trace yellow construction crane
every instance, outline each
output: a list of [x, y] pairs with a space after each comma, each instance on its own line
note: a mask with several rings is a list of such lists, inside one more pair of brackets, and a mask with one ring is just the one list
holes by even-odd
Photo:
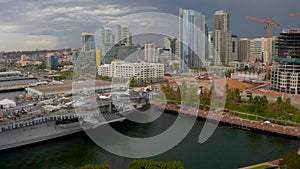
[[269, 18], [266, 20], [259, 19], [254, 17], [246, 16], [246, 18], [247, 18], [254, 21], [265, 23], [267, 24], [268, 35], [267, 50], [268, 55], [267, 53], [266, 71], [266, 84], [268, 85], [269, 80], [270, 68], [270, 57], [271, 51], [270, 47], [271, 43], [271, 27], [279, 27], [280, 25], [276, 23], [271, 22], [271, 17], [267, 17]]
[[300, 13], [295, 13], [293, 14], [289, 14], [289, 16], [300, 16]]

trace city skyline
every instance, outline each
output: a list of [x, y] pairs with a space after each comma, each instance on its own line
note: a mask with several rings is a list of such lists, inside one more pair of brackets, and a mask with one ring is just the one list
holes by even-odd
[[85, 31], [94, 32], [103, 26], [109, 21], [113, 20], [119, 17], [138, 12], [162, 12], [178, 16], [178, 9], [181, 8], [195, 10], [205, 14], [209, 30], [213, 30], [213, 13], [218, 10], [223, 10], [229, 13], [231, 17], [231, 31], [239, 37], [246, 37], [250, 38], [266, 36], [266, 31], [263, 24], [259, 24], [246, 19], [245, 16], [251, 16], [263, 19], [270, 15], [274, 21], [281, 24], [281, 27], [272, 29], [272, 35], [278, 35], [281, 30], [285, 28], [289, 28], [300, 27], [299, 17], [289, 17], [288, 14], [299, 12], [300, 2], [292, 1], [266, 0], [262, 1], [254, 0], [247, 2], [228, 0], [223, 1], [217, 0], [209, 1], [196, 1], [192, 0], [186, 1], [166, 1], [158, 3], [149, 2], [144, 0], [136, 2], [136, 1], [123, 2], [118, 0], [97, 2], [92, 0], [82, 2], [77, 0], [49, 1], [37, 2], [29, 1], [0, 0], [2, 16], [0, 20], [2, 24], [0, 30], [0, 51], [34, 50], [37, 48], [42, 49], [75, 48], [80, 47], [80, 42], [76, 41], [79, 34]]

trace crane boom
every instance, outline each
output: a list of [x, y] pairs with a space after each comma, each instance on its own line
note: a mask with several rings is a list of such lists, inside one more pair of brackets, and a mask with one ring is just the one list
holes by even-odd
[[267, 20], [259, 19], [254, 17], [246, 16], [246, 18], [247, 18], [254, 21], [265, 23], [267, 24], [268, 35], [267, 50], [268, 55], [267, 53], [266, 69], [266, 84], [268, 85], [270, 70], [270, 62], [271, 46], [270, 48], [271, 42], [271, 28], [272, 26], [276, 27], [280, 26], [279, 24], [271, 22], [271, 18], [269, 16]]
[[267, 22], [266, 20], [259, 19], [254, 17], [246, 16], [247, 19], [248, 17], [248, 19], [260, 22], [268, 23]]
[[281, 26], [279, 24], [271, 22], [267, 20], [264, 20], [253, 17], [247, 16], [245, 17], [251, 20], [265, 23], [270, 24], [274, 26], [278, 26], [276, 27]]
[[289, 14], [289, 16], [300, 16], [300, 13], [295, 13], [293, 14]]

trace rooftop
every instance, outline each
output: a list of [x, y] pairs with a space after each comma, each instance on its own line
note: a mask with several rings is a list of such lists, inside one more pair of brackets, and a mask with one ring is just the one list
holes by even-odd
[[42, 86], [30, 87], [44, 94], [49, 94], [66, 93], [71, 93], [73, 89], [73, 86], [75, 86], [75, 89], [84, 88], [91, 88], [93, 87], [98, 88], [108, 86], [109, 86], [113, 83], [107, 81], [99, 80], [95, 80], [95, 84], [88, 83], [82, 82], [82, 84], [78, 83], [76, 83], [76, 87], [73, 83], [73, 81], [65, 81], [64, 84], [60, 85], [52, 85]]

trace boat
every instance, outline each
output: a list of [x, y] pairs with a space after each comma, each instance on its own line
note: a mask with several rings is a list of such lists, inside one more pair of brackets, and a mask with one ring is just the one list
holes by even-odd
[[[30, 110], [27, 108], [21, 107], [17, 111], [18, 118], [14, 119], [7, 113], [2, 113], [2, 119], [0, 122], [0, 150], [3, 150], [17, 147], [35, 143], [72, 134], [91, 128], [93, 128], [110, 123], [115, 122], [122, 121], [126, 119], [122, 112], [124, 110], [117, 110], [112, 101], [105, 100], [97, 101], [98, 105], [87, 104], [84, 99], [80, 97], [77, 101], [66, 102], [63, 106], [59, 105], [53, 106], [54, 100], [40, 101], [43, 103], [32, 104]], [[124, 112], [128, 113], [129, 110], [125, 108]], [[106, 118], [104, 119], [103, 113], [105, 113]], [[140, 98], [143, 100], [146, 98], [142, 97]], [[95, 107], [99, 109], [95, 111]], [[33, 112], [38, 111], [39, 113]]]

